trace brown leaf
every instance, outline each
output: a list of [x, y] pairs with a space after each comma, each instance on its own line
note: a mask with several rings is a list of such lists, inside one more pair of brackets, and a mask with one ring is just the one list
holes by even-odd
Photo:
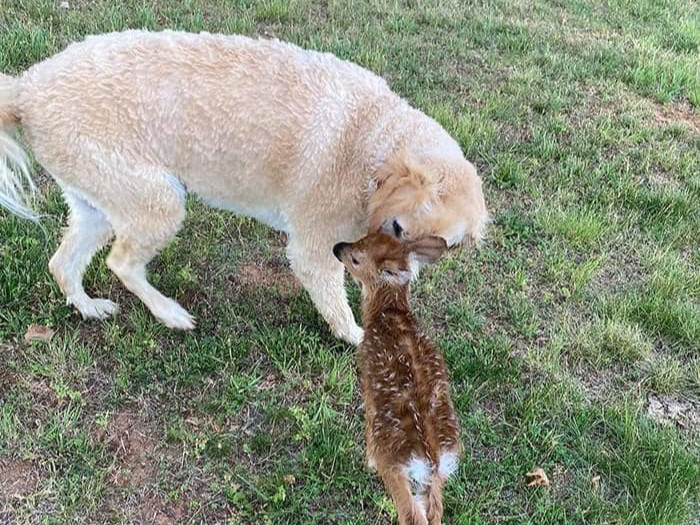
[[41, 325], [31, 324], [28, 328], [24, 338], [26, 342], [36, 341], [49, 342], [52, 338], [55, 333], [55, 331], [48, 327]]
[[542, 468], [536, 468], [536, 469], [526, 474], [527, 478], [531, 479], [527, 484], [527, 486], [549, 486], [550, 484], [549, 480], [546, 474]]

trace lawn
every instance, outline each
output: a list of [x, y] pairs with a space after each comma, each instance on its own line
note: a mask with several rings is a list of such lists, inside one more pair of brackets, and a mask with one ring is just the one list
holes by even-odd
[[[58, 0], [0, 0], [0, 72], [16, 73], [87, 34], [142, 27], [273, 36], [350, 59], [382, 75], [398, 93], [441, 122], [457, 139], [481, 173], [493, 221], [483, 247], [450, 254], [420, 277], [412, 298], [422, 323], [446, 355], [466, 451], [459, 473], [446, 490], [446, 524], [691, 524], [700, 518], [700, 9], [693, 0], [427, 0], [327, 1], [72, 0], [66, 10]], [[43, 227], [0, 213], [0, 523], [85, 524], [149, 523], [314, 524], [389, 524], [395, 512], [380, 483], [363, 465], [362, 414], [351, 347], [335, 340], [290, 272], [284, 257], [284, 237], [255, 221], [212, 210], [192, 199], [184, 230], [150, 266], [153, 283], [187, 307], [199, 320], [194, 333], [175, 333], [159, 325], [97, 258], [86, 276], [86, 289], [121, 304], [114, 320], [88, 323], [67, 307], [47, 268], [67, 215], [57, 187], [39, 171]], [[49, 343], [24, 343], [24, 334], [31, 323], [50, 326], [57, 333]], [[549, 475], [550, 487], [527, 487], [526, 473], [540, 466]], [[358, 292], [349, 284], [354, 308]]]

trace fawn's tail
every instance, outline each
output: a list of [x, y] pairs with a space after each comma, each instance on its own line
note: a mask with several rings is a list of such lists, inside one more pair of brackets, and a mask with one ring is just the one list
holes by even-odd
[[19, 121], [17, 106], [17, 79], [0, 73], [0, 206], [19, 216], [36, 221], [37, 217], [28, 204], [35, 193], [35, 186], [30, 176], [28, 156], [20, 144], [13, 136], [10, 128]]

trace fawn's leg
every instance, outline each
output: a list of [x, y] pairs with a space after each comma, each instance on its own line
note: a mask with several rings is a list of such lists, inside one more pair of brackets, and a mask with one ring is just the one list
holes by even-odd
[[381, 476], [387, 490], [391, 495], [397, 510], [400, 525], [429, 525], [422, 507], [416, 503], [411, 492], [411, 488], [407, 475], [399, 468], [391, 468], [381, 472]]
[[445, 480], [443, 476], [437, 474], [432, 476], [431, 483], [427, 496], [427, 517], [429, 525], [441, 525], [442, 521], [443, 510], [442, 493]]

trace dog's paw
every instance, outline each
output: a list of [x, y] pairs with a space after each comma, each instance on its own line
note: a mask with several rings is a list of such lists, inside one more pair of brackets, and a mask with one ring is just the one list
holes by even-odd
[[118, 309], [118, 304], [106, 299], [93, 298], [87, 297], [75, 298], [69, 298], [67, 301], [68, 304], [72, 304], [79, 312], [83, 319], [104, 319], [114, 314]]
[[181, 306], [175, 301], [169, 298], [167, 305], [154, 314], [163, 324], [170, 328], [181, 330], [191, 330], [195, 328], [196, 324], [194, 318]]
[[337, 333], [338, 337], [355, 346], [359, 346], [364, 338], [364, 330], [360, 327], [355, 325], [346, 332]]

